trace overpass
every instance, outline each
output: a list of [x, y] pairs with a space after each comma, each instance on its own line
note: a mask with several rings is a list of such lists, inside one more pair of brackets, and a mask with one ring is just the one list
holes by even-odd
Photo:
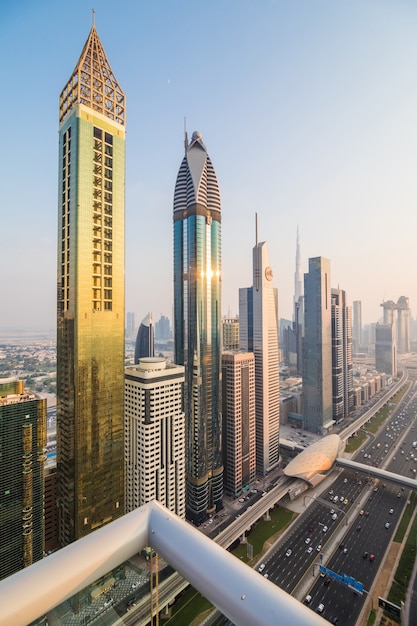
[[336, 457], [335, 461], [335, 465], [364, 473], [371, 476], [394, 483], [407, 488], [417, 491], [417, 482], [415, 478], [409, 478], [405, 476], [399, 475], [392, 472], [367, 465], [358, 462]]

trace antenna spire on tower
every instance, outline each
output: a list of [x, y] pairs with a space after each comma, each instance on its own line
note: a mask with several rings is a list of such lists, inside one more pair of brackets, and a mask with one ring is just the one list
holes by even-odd
[[186, 128], [186, 117], [184, 117], [184, 142], [185, 152], [187, 152], [188, 146], [188, 136]]
[[92, 9], [92, 26], [95, 26], [95, 11], [96, 10]]

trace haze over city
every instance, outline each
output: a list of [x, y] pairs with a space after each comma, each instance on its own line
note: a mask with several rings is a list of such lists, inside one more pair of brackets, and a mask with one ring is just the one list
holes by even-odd
[[[363, 324], [379, 320], [382, 301], [408, 296], [415, 317], [417, 302], [415, 230], [417, 226], [417, 150], [416, 5], [408, 1], [382, 2], [367, 0], [346, 3], [299, 1], [288, 3], [269, 0], [198, 3], [187, 1], [143, 3], [122, 0], [118, 5], [102, 0], [95, 5], [96, 26], [115, 74], [126, 95], [126, 311], [135, 311], [139, 319], [149, 311], [172, 318], [172, 205], [175, 181], [184, 151], [184, 117], [189, 136], [199, 129], [218, 176], [222, 203], [223, 314], [238, 312], [238, 288], [251, 285], [252, 249], [255, 242], [255, 211], [259, 220], [259, 239], [267, 241], [279, 298], [279, 316], [291, 319], [294, 283], [296, 232], [299, 226], [303, 272], [308, 272], [308, 257], [323, 256], [331, 260], [332, 285], [347, 290], [349, 301], [362, 300]], [[4, 62], [4, 95], [0, 105], [3, 121], [1, 164], [2, 180], [2, 300], [0, 328], [54, 328], [56, 320], [58, 101], [92, 25], [91, 7], [79, 0], [68, 5], [45, 0], [32, 2], [4, 0], [0, 12], [0, 49]]]

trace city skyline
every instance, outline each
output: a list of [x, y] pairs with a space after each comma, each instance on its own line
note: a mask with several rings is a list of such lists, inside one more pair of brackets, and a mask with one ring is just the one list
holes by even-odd
[[[223, 315], [238, 311], [238, 289], [250, 283], [251, 265], [247, 251], [253, 247], [253, 217], [259, 214], [260, 240], [267, 240], [280, 298], [278, 315], [291, 320], [297, 225], [299, 229], [302, 271], [308, 271], [308, 258], [323, 256], [331, 260], [333, 284], [346, 290], [348, 301], [361, 300], [363, 324], [378, 321], [382, 316], [381, 301], [409, 297], [412, 314], [417, 315], [417, 288], [411, 274], [417, 263], [417, 251], [413, 243], [417, 125], [416, 121], [417, 83], [412, 71], [417, 52], [414, 28], [417, 8], [404, 1], [391, 5], [368, 1], [339, 7], [327, 2], [296, 2], [287, 7], [267, 0], [259, 3], [236, 2], [197, 6], [187, 2], [141, 7], [132, 2], [121, 2], [120, 32], [114, 30], [114, 7], [104, 0], [97, 9], [96, 22], [101, 39], [127, 95], [126, 186], [126, 311], [135, 311], [140, 320], [148, 311], [173, 318], [171, 206], [185, 117], [189, 132], [198, 129], [208, 143], [222, 190], [223, 218]], [[3, 186], [3, 239], [0, 257], [4, 269], [0, 328], [52, 328], [56, 321], [56, 221], [58, 160], [56, 137], [58, 130], [57, 103], [63, 76], [68, 76], [91, 27], [91, 10], [77, 0], [70, 14], [65, 6], [44, 0], [35, 4], [4, 2], [0, 14], [0, 45], [5, 59], [5, 83], [10, 86], [13, 102], [12, 123], [4, 125], [2, 162]], [[23, 153], [36, 155], [22, 177]], [[3, 118], [10, 120], [10, 97], [2, 100]], [[151, 259], [152, 272], [137, 271], [144, 257]], [[13, 55], [8, 54], [18, 40], [24, 42]], [[71, 36], [62, 37], [62, 23]]]

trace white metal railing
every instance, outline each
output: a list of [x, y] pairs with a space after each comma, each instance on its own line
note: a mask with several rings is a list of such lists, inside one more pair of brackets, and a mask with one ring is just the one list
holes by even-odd
[[26, 626], [136, 554], [145, 546], [152, 546], [164, 559], [237, 626], [263, 626], [295, 624], [299, 626], [323, 625], [327, 623], [323, 618], [286, 593], [186, 522], [154, 500], [147, 504], [0, 582], [0, 626]]

